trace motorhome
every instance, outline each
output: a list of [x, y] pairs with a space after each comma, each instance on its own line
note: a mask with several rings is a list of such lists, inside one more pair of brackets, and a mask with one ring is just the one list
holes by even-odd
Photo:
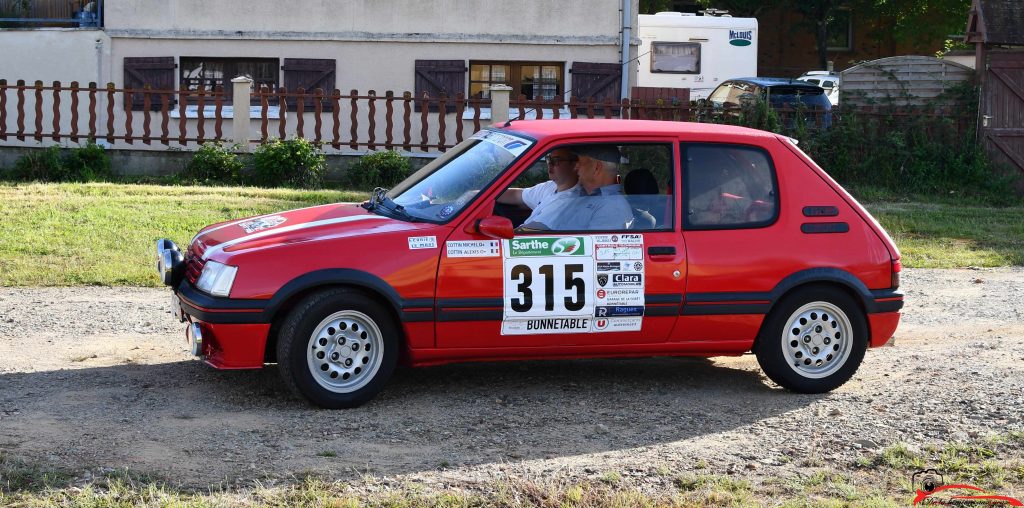
[[638, 35], [640, 39], [638, 86], [645, 87], [690, 88], [690, 100], [704, 98], [723, 81], [736, 77], [757, 75], [757, 36], [758, 26], [757, 19], [722, 16], [711, 16], [674, 12], [660, 12], [653, 15], [638, 15]]

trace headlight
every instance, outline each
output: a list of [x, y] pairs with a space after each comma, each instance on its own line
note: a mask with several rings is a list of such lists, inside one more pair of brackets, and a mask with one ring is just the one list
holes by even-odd
[[197, 289], [215, 296], [227, 297], [231, 290], [235, 276], [237, 272], [237, 267], [225, 265], [214, 261], [207, 261], [199, 278], [196, 284]]

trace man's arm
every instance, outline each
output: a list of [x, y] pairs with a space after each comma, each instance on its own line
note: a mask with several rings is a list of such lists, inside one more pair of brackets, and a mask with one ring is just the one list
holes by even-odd
[[519, 188], [509, 188], [498, 197], [497, 202], [503, 204], [517, 206], [526, 206], [522, 196], [523, 189]]

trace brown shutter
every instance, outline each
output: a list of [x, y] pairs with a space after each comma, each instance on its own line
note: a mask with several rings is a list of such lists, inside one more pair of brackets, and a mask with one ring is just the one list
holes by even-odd
[[[450, 99], [459, 93], [466, 93], [466, 74], [468, 70], [464, 60], [415, 60], [415, 99], [420, 99], [426, 91], [433, 100], [437, 98], [441, 93], [445, 93]], [[455, 105], [449, 104], [446, 112], [455, 112]], [[437, 111], [437, 103], [429, 105], [429, 111]], [[420, 111], [419, 102], [415, 102], [416, 111]]]
[[[283, 79], [283, 85], [289, 93], [295, 93], [299, 87], [304, 88], [306, 93], [312, 95], [317, 88], [323, 89], [325, 95], [331, 94], [336, 86], [336, 59], [305, 59], [285, 58], [282, 68], [284, 72]], [[289, 111], [295, 111], [297, 98], [289, 96], [286, 100]], [[313, 97], [305, 99], [304, 110], [310, 112], [314, 110]], [[324, 111], [332, 110], [331, 101], [326, 100], [321, 104]]]
[[[154, 90], [175, 90], [175, 73], [176, 65], [173, 57], [127, 57], [123, 59], [124, 77], [124, 88], [142, 90], [147, 84]], [[144, 105], [144, 93], [133, 93], [131, 97], [131, 110], [142, 110]], [[151, 110], [160, 110], [161, 102], [158, 96], [152, 96], [151, 101]], [[171, 104], [175, 103], [173, 94], [170, 98]]]
[[572, 95], [580, 99], [588, 100], [592, 96], [599, 102], [603, 102], [606, 97], [610, 97], [615, 102], [619, 102], [621, 98], [621, 64], [615, 63], [573, 62], [570, 71], [572, 78]]

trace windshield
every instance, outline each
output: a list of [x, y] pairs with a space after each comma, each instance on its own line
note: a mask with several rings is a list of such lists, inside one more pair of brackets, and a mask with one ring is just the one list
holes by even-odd
[[446, 222], [461, 211], [477, 194], [534, 144], [534, 140], [503, 132], [485, 130], [477, 133], [418, 171], [387, 193], [386, 197], [391, 199], [410, 219], [434, 222]]

